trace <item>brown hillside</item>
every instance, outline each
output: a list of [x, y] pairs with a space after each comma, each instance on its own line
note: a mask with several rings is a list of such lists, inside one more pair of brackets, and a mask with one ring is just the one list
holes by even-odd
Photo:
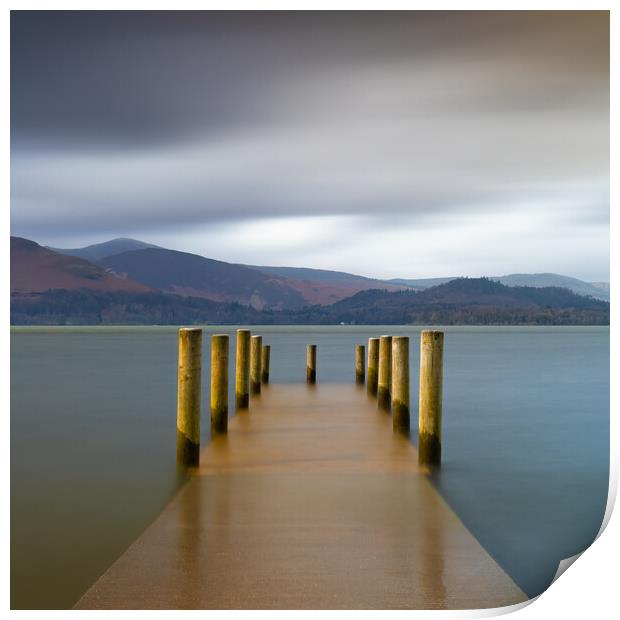
[[43, 247], [32, 241], [17, 237], [11, 237], [11, 293], [43, 292], [52, 289], [90, 289], [100, 291], [121, 291], [144, 292], [153, 290], [148, 286], [108, 272], [104, 269], [84, 259], [59, 254]]

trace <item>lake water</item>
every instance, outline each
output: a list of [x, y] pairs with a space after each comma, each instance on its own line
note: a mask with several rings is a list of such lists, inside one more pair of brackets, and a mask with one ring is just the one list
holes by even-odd
[[[151, 522], [184, 480], [175, 467], [177, 328], [166, 327], [30, 328], [11, 329], [11, 602], [13, 608], [68, 608]], [[553, 578], [560, 560], [586, 549], [599, 531], [607, 500], [609, 465], [609, 327], [446, 327], [445, 346], [443, 467], [433, 483], [474, 535], [525, 592], [533, 596], [544, 590]], [[271, 345], [271, 383], [305, 382], [305, 344], [318, 343], [318, 382], [353, 382], [353, 345], [383, 333], [411, 336], [412, 442], [417, 432], [418, 327], [342, 327], [275, 326], [250, 328]], [[203, 442], [207, 442], [209, 333], [234, 333], [235, 327], [217, 328], [205, 327], [203, 359]], [[234, 345], [231, 341], [231, 378], [233, 374]]]

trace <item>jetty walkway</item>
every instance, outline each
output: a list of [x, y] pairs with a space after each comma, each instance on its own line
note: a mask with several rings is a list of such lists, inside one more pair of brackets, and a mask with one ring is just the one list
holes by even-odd
[[82, 609], [255, 609], [396, 608], [417, 609], [498, 607], [523, 602], [527, 597], [485, 551], [431, 485], [424, 469], [419, 467], [416, 450], [407, 437], [392, 431], [392, 420], [359, 385], [268, 385], [252, 401], [252, 407], [231, 417], [227, 435], [218, 435], [202, 449], [199, 467], [161, 514], [75, 605]]

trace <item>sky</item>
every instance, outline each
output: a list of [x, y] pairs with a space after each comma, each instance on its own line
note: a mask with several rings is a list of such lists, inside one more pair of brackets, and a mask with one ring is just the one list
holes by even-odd
[[230, 262], [334, 269], [383, 278], [554, 272], [594, 281], [609, 280], [609, 24], [607, 12], [215, 12], [11, 12], [11, 232], [53, 247], [79, 247], [117, 237], [129, 237]]

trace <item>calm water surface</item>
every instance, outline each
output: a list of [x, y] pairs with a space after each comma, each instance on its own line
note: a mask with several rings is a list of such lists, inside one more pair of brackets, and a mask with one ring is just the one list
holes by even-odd
[[[11, 329], [11, 607], [68, 608], [156, 516], [184, 480], [175, 467], [175, 445], [177, 329], [166, 327], [121, 327]], [[607, 500], [609, 460], [609, 328], [590, 327], [445, 327], [444, 451], [442, 472], [433, 479], [439, 491], [485, 548], [529, 595], [539, 594], [553, 579], [559, 560], [582, 551], [597, 536]], [[353, 381], [353, 345], [384, 332], [411, 336], [412, 441], [417, 433], [417, 383], [419, 327], [272, 327], [253, 328], [271, 347], [271, 381], [288, 383], [305, 381], [305, 344], [318, 343], [318, 382]], [[208, 412], [209, 333], [234, 333], [235, 328], [206, 328], [204, 345], [203, 412]], [[203, 424], [203, 442], [208, 441], [208, 424]]]

